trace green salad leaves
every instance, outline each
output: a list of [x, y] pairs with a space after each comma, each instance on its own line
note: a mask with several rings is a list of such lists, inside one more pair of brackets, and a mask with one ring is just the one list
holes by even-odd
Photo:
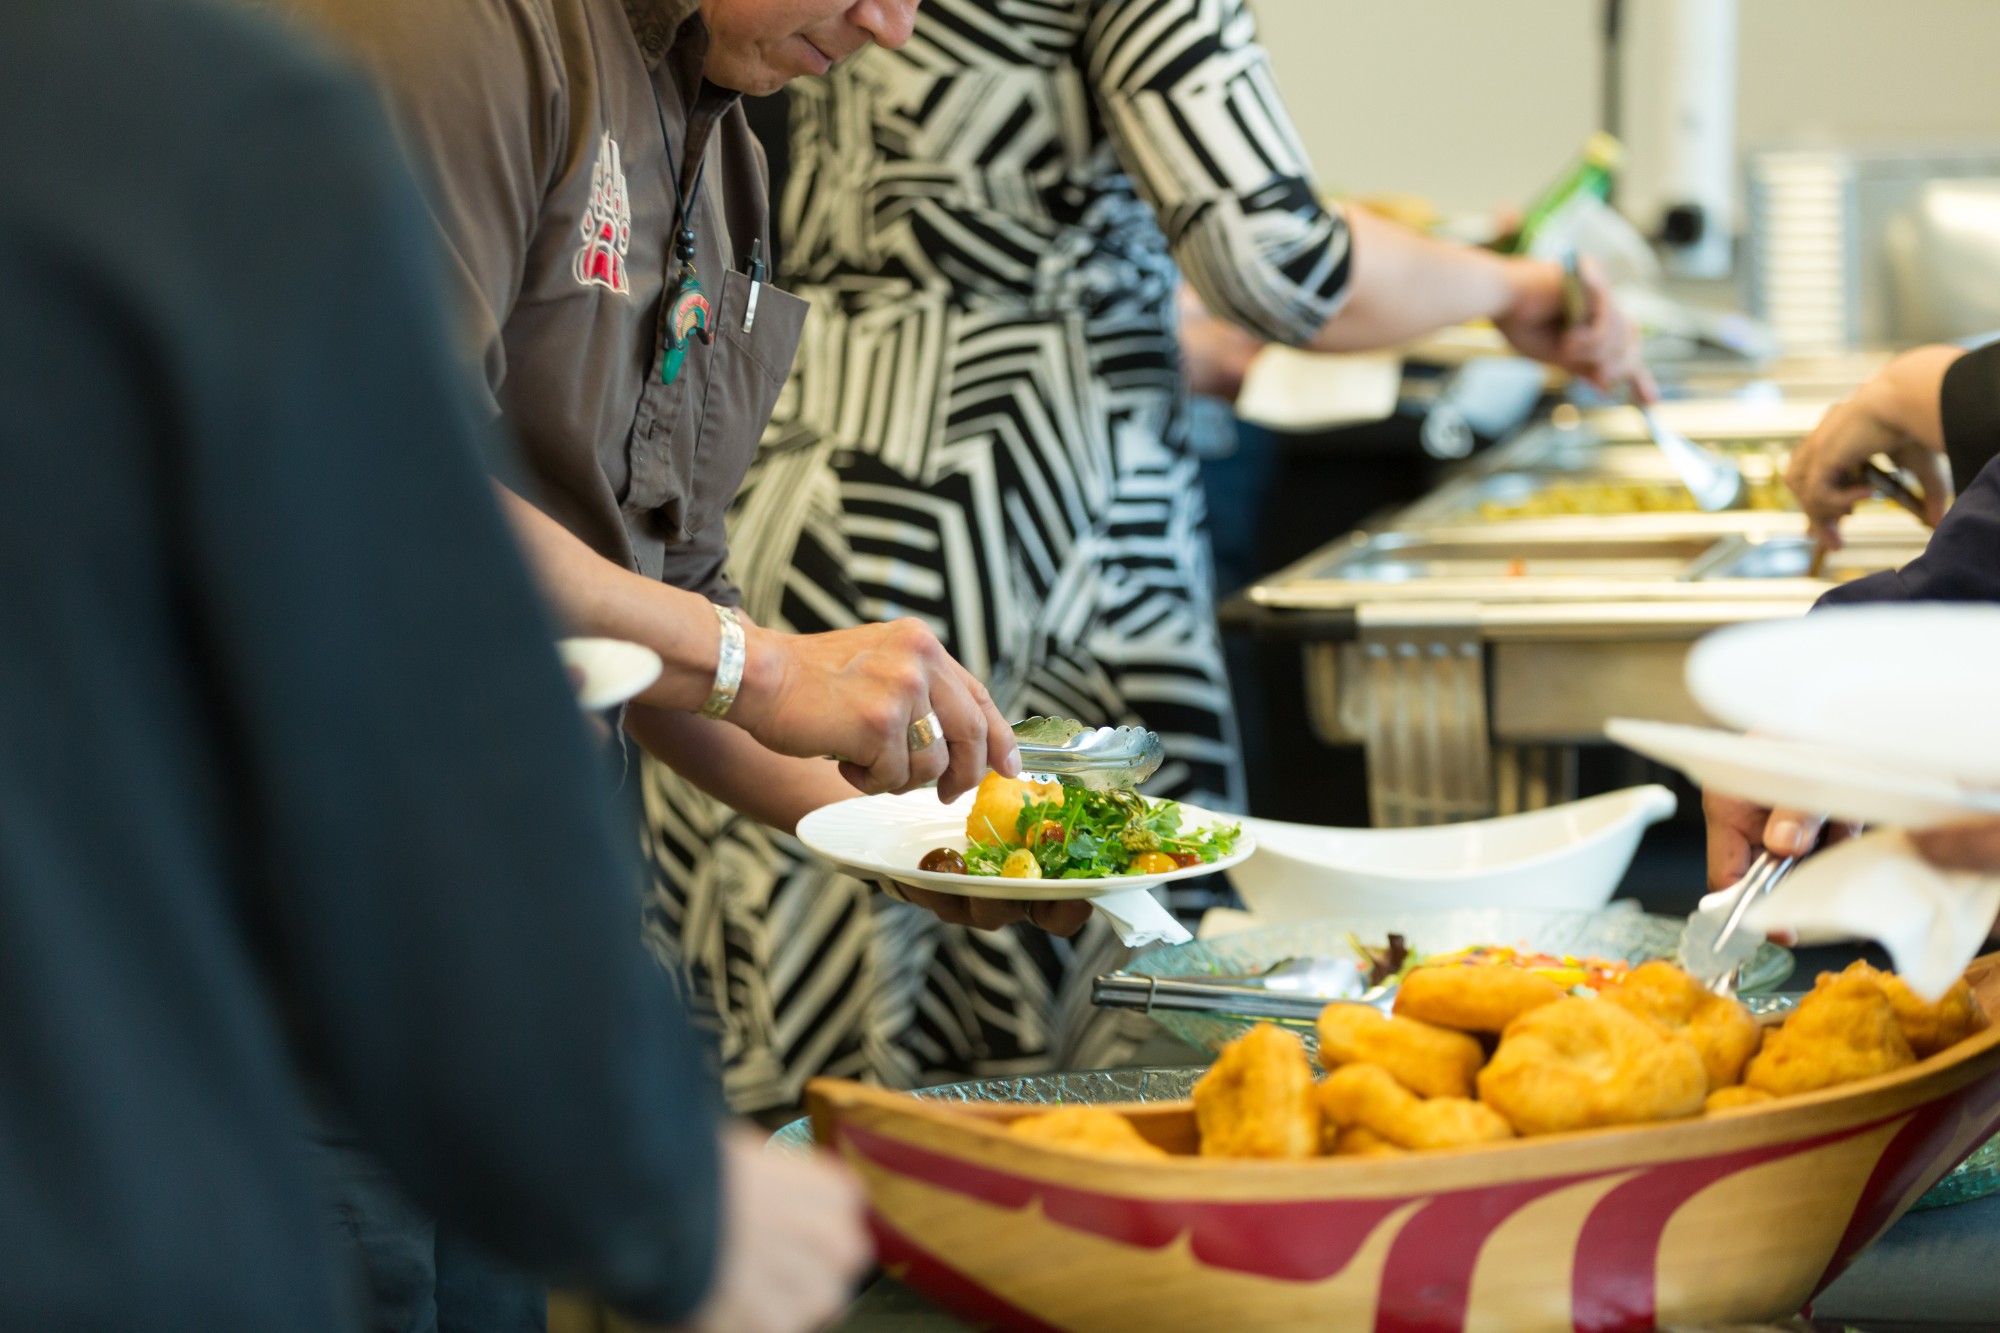
[[[1173, 801], [1150, 801], [1131, 792], [1096, 792], [1077, 787], [1063, 787], [1058, 800], [1026, 803], [1019, 812], [1016, 831], [1035, 858], [1043, 878], [1068, 879], [1105, 878], [1158, 870], [1158, 864], [1135, 866], [1134, 861], [1151, 852], [1176, 862], [1173, 868], [1212, 863], [1231, 852], [1241, 834], [1241, 825], [1213, 825], [1191, 834], [1181, 831], [1182, 808]], [[1015, 846], [974, 840], [964, 855], [969, 874], [997, 876]]]

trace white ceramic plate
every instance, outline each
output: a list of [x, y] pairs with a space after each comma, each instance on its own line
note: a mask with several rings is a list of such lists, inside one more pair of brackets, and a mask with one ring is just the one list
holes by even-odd
[[1680, 770], [1700, 786], [1772, 806], [1783, 806], [1823, 813], [1835, 819], [1890, 825], [1923, 826], [2000, 812], [2000, 792], [1966, 787], [1946, 779], [1891, 766], [1872, 756], [1815, 744], [1666, 723], [1613, 719], [1606, 728], [1611, 740]]
[[[860, 797], [823, 807], [806, 816], [798, 825], [797, 838], [818, 855], [865, 876], [890, 878], [915, 887], [967, 896], [1025, 901], [1083, 899], [1122, 893], [1170, 881], [1209, 874], [1237, 864], [1255, 850], [1254, 839], [1246, 828], [1232, 853], [1217, 861], [1162, 874], [1118, 876], [1100, 879], [1011, 879], [924, 871], [917, 868], [924, 854], [941, 847], [963, 852], [967, 848], [966, 824], [976, 793], [968, 793], [949, 805], [941, 804], [934, 789], [901, 794]], [[1183, 803], [1182, 828], [1190, 831], [1237, 821]]]
[[639, 644], [614, 639], [578, 637], [560, 640], [557, 646], [563, 663], [582, 672], [583, 678], [576, 688], [579, 704], [585, 711], [596, 712], [614, 707], [635, 697], [658, 679], [663, 669], [662, 659], [654, 651]]
[[1686, 674], [1693, 696], [1716, 718], [1737, 728], [1872, 756], [1896, 768], [1979, 786], [2000, 787], [2000, 710], [1993, 707], [1995, 674], [2000, 674], [2000, 606], [1916, 604], [1830, 608], [1799, 619], [1734, 627], [1706, 637], [1692, 652]]

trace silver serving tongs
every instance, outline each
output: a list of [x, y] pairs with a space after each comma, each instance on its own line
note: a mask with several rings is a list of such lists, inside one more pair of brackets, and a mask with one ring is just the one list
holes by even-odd
[[1726, 904], [1713, 912], [1698, 912], [1690, 916], [1681, 938], [1680, 957], [1681, 967], [1713, 994], [1733, 997], [1739, 984], [1742, 966], [1755, 951], [1754, 942], [1747, 953], [1741, 945], [1731, 947], [1752, 904], [1772, 890], [1797, 863], [1798, 857], [1775, 857], [1767, 851], [1759, 854], [1741, 881], [1732, 890]]
[[1075, 720], [1036, 716], [1014, 724], [1023, 773], [1053, 775], [1065, 784], [1100, 791], [1131, 790], [1153, 775], [1163, 763], [1164, 751], [1160, 738], [1151, 731], [1136, 727], [1088, 728]]
[[1363, 969], [1351, 960], [1316, 957], [1285, 959], [1255, 973], [1201, 977], [1164, 977], [1120, 971], [1095, 978], [1091, 998], [1099, 1007], [1178, 1011], [1311, 1022], [1331, 1003], [1362, 1003], [1388, 1012], [1394, 1001], [1395, 983], [1370, 987]]
[[[1702, 511], [1713, 512], [1736, 508], [1744, 503], [1748, 488], [1739, 465], [1732, 459], [1700, 445], [1666, 426], [1650, 405], [1634, 403], [1648, 434]], [[1562, 287], [1565, 322], [1572, 328], [1589, 324], [1594, 316], [1591, 299], [1578, 271], [1576, 255], [1572, 252], [1566, 259]]]

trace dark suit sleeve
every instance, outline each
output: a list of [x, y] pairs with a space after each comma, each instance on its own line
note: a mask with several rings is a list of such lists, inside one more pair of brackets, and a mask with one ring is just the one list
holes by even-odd
[[1878, 573], [1829, 591], [1818, 601], [1821, 606], [1890, 601], [2000, 601], [2000, 463], [1990, 463], [1981, 470], [1951, 508], [1922, 555], [1900, 570]]
[[187, 623], [222, 669], [214, 704], [237, 743], [243, 790], [242, 856], [258, 891], [248, 910], [269, 941], [306, 1056], [410, 1192], [505, 1256], [562, 1280], [591, 1285], [639, 1317], [671, 1323], [692, 1310], [710, 1280], [718, 1204], [715, 1089], [665, 975], [643, 952], [632, 831], [614, 818], [595, 757], [551, 647], [552, 635], [479, 464], [484, 411], [453, 354], [439, 265], [414, 188], [394, 163], [387, 129], [371, 98], [342, 86], [300, 92], [246, 120], [239, 153], [262, 168], [209, 181], [217, 219], [209, 269], [236, 275], [213, 322], [250, 331], [241, 344], [189, 356], [212, 375], [194, 394], [178, 534], [194, 568]]
[[1951, 365], [1945, 374], [1941, 395], [1941, 407], [1946, 449], [1954, 475], [1962, 483], [1977, 476], [2000, 451], [2000, 341], [1970, 351]]

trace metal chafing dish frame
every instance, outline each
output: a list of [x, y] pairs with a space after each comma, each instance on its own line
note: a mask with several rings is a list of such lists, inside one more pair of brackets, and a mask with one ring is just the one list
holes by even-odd
[[[1631, 470], [1605, 472], [1591, 464], [1640, 462], [1615, 442], [1629, 433], [1616, 408], [1559, 424], [1539, 423], [1462, 467], [1443, 486], [1376, 527], [1344, 537], [1254, 585], [1233, 601], [1233, 618], [1252, 622], [1260, 632], [1301, 641], [1309, 717], [1320, 740], [1367, 747], [1372, 819], [1379, 828], [1440, 823], [1541, 806], [1573, 795], [1576, 745], [1599, 742], [1609, 716], [1632, 715], [1695, 723], [1707, 721], [1683, 684], [1685, 653], [1702, 634], [1728, 625], [1802, 614], [1833, 584], [1811, 578], [1731, 578], [1721, 572], [1768, 543], [1799, 541], [1803, 522], [1796, 513], [1771, 511], [1573, 515], [1500, 520], [1466, 519], [1461, 507], [1494, 477], [1524, 472], [1547, 477], [1631, 476]], [[1676, 553], [1687, 561], [1672, 577], [1543, 577], [1527, 571], [1497, 579], [1328, 579], [1328, 566], [1359, 551], [1454, 547], [1483, 550], [1611, 547]], [[1892, 509], [1857, 515], [1843, 529], [1852, 546], [1905, 558], [1920, 549], [1927, 535], [1910, 516]], [[1680, 414], [1675, 424], [1697, 437], [1781, 439], [1783, 419], [1761, 410], [1743, 413], [1733, 429], [1725, 411]], [[1788, 420], [1794, 438], [1817, 420], [1818, 407]]]

